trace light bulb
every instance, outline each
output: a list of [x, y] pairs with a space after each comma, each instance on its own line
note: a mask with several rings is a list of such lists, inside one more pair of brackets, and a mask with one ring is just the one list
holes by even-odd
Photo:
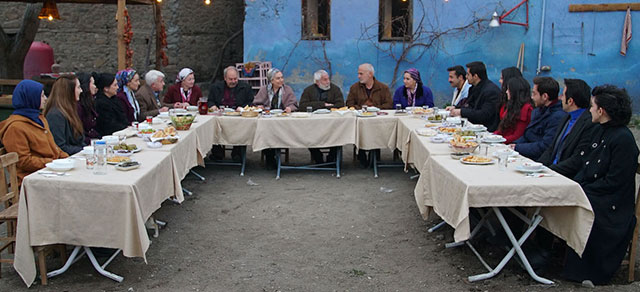
[[205, 4], [208, 5], [212, 2], [209, 0], [205, 0]]
[[49, 15], [48, 18], [49, 21], [52, 21], [53, 20], [53, 16], [51, 15]]

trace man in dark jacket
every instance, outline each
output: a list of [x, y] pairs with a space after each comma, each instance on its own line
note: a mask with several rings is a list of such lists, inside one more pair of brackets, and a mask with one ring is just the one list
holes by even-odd
[[[325, 70], [319, 70], [314, 73], [314, 84], [308, 86], [303, 92], [299, 104], [299, 109], [305, 112], [307, 107], [312, 107], [313, 110], [322, 109], [339, 108], [344, 106], [344, 99], [340, 88], [336, 84], [331, 83], [329, 75]], [[313, 159], [316, 164], [321, 164], [325, 162], [322, 152], [319, 148], [310, 148], [309, 150]], [[338, 147], [331, 147], [326, 162], [333, 162], [336, 158]]]
[[533, 160], [538, 160], [542, 154], [552, 143], [559, 124], [567, 114], [562, 110], [562, 106], [558, 100], [559, 85], [557, 81], [550, 77], [537, 77], [533, 79], [534, 85], [532, 91], [532, 99], [536, 108], [531, 115], [531, 120], [523, 135], [512, 144], [510, 146], [520, 153], [520, 154]]
[[[254, 96], [252, 89], [247, 83], [238, 81], [238, 73], [236, 67], [230, 66], [223, 70], [224, 81], [218, 81], [211, 85], [208, 100], [209, 107], [216, 110], [221, 106], [235, 109], [249, 105], [252, 103]], [[224, 149], [219, 145], [214, 145], [212, 149], [212, 159], [216, 160], [220, 160], [224, 159]], [[241, 161], [241, 151], [245, 146], [234, 146], [232, 152], [232, 159], [237, 162]]]
[[581, 166], [581, 157], [584, 156], [589, 149], [591, 137], [591, 133], [595, 125], [591, 120], [591, 115], [589, 111], [591, 89], [587, 83], [579, 79], [564, 79], [565, 86], [563, 92], [563, 94], [559, 97], [563, 110], [568, 113], [560, 123], [550, 146], [537, 160], [555, 171], [567, 177], [572, 178], [576, 175]]
[[467, 70], [467, 81], [472, 85], [470, 89], [466, 104], [461, 108], [448, 107], [451, 116], [460, 116], [467, 119], [472, 123], [485, 125], [488, 131], [492, 132], [496, 130], [499, 122], [500, 90], [496, 85], [487, 78], [486, 68], [484, 63], [477, 61], [466, 64]]
[[236, 67], [230, 66], [223, 70], [224, 81], [218, 81], [211, 85], [208, 100], [209, 107], [217, 110], [218, 107], [223, 106], [236, 109], [236, 108], [250, 105], [253, 100], [254, 96], [252, 89], [247, 83], [238, 81], [238, 73]]
[[339, 108], [344, 106], [344, 98], [340, 88], [331, 82], [328, 73], [324, 70], [319, 70], [314, 73], [314, 83], [306, 88], [302, 93], [299, 104], [299, 109], [305, 112], [307, 107], [311, 106], [313, 110], [322, 109]]

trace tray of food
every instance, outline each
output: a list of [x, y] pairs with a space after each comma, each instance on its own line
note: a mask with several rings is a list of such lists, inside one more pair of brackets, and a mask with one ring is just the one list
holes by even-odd
[[467, 156], [460, 159], [461, 163], [465, 164], [476, 165], [489, 165], [495, 163], [495, 160], [487, 157], [470, 155], [471, 156]]

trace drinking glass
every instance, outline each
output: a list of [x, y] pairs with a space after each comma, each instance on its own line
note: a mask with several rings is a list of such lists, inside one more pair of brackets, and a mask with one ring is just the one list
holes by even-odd
[[311, 106], [307, 106], [309, 107], [306, 107], [307, 113], [312, 113], [313, 109]]
[[401, 104], [397, 104], [395, 105], [396, 107], [396, 111], [400, 111], [402, 109], [402, 105]]
[[499, 170], [504, 171], [507, 169], [508, 165], [508, 163], [509, 153], [505, 151], [502, 151], [498, 152], [498, 159]]
[[153, 120], [153, 116], [146, 116], [146, 122], [150, 125], [152, 124]]
[[90, 170], [94, 169], [94, 168], [96, 161], [97, 160], [95, 155], [93, 154], [86, 156], [86, 169]]

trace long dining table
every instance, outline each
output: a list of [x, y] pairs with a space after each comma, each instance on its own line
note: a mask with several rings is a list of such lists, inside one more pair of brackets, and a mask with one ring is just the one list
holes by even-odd
[[[144, 257], [150, 243], [144, 223], [160, 206], [163, 201], [172, 196], [183, 201], [181, 181], [196, 165], [204, 166], [203, 160], [213, 144], [240, 146], [252, 145], [253, 151], [269, 148], [299, 148], [341, 146], [351, 144], [365, 150], [385, 148], [402, 150], [402, 160], [421, 173], [414, 192], [418, 210], [425, 219], [433, 211], [455, 229], [454, 240], [460, 242], [470, 239], [469, 208], [492, 207], [541, 207], [542, 226], [563, 239], [580, 254], [584, 249], [593, 220], [593, 213], [586, 197], [578, 185], [563, 177], [528, 178], [510, 168], [501, 172], [495, 165], [483, 166], [464, 165], [448, 156], [452, 151], [446, 144], [432, 143], [429, 138], [418, 134], [417, 129], [425, 127], [427, 121], [420, 116], [406, 115], [395, 115], [393, 111], [383, 111], [387, 114], [370, 117], [359, 117], [353, 113], [316, 115], [306, 118], [250, 117], [199, 115], [188, 131], [178, 131], [178, 143], [150, 149], [142, 138], [132, 136], [125, 141], [129, 144], [135, 144], [143, 150], [131, 157], [143, 165], [138, 169], [122, 173], [109, 166], [107, 175], [94, 175], [78, 160], [75, 168], [62, 176], [50, 176], [34, 173], [24, 179], [21, 191], [15, 261], [14, 266], [26, 284], [30, 285], [36, 277], [35, 261], [32, 247], [57, 243], [77, 246], [106, 247], [122, 250], [125, 257]], [[166, 127], [164, 123], [150, 125], [157, 129]]]

